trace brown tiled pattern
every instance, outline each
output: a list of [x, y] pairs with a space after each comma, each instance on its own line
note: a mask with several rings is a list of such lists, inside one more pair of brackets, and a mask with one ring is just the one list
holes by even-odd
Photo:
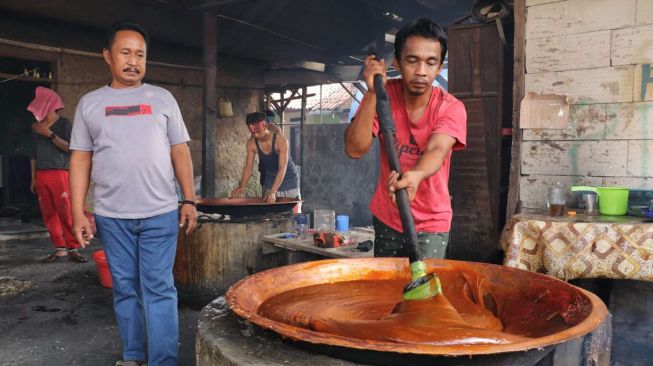
[[505, 253], [504, 265], [547, 274], [565, 280], [580, 278], [599, 278], [632, 279], [653, 281], [653, 223], [638, 222], [620, 219], [615, 222], [603, 219], [590, 218], [585, 221], [582, 217], [568, 218], [552, 218], [544, 215], [530, 214], [520, 214], [512, 217], [507, 223], [501, 236], [500, 245]]

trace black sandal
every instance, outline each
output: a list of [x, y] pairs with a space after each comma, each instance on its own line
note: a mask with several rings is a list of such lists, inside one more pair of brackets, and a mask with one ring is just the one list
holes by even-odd
[[124, 360], [120, 360], [115, 363], [115, 366], [146, 366], [146, 364], [144, 361]]
[[69, 251], [68, 256], [70, 261], [73, 261], [79, 263], [84, 263], [88, 262], [88, 259], [83, 256], [76, 251]]
[[61, 256], [57, 255], [57, 252], [56, 252], [41, 260], [42, 263], [52, 263], [57, 261], [64, 257], [68, 256]]

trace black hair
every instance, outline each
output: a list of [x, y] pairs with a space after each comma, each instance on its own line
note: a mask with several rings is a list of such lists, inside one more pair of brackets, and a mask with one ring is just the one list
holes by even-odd
[[407, 39], [410, 37], [415, 36], [421, 37], [439, 42], [441, 49], [441, 56], [440, 63], [443, 64], [447, 51], [447, 36], [442, 27], [432, 20], [425, 18], [421, 18], [407, 24], [398, 31], [395, 37], [394, 47], [395, 49], [395, 59], [400, 60], [402, 51]]
[[116, 33], [119, 31], [123, 31], [126, 30], [138, 32], [145, 39], [146, 46], [149, 46], [149, 36], [146, 30], [140, 25], [130, 20], [122, 20], [112, 25], [106, 29], [105, 34], [105, 48], [110, 50], [114, 42]]
[[258, 122], [263, 121], [266, 119], [266, 114], [263, 112], [253, 112], [255, 113], [250, 113], [246, 115], [246, 124], [253, 124]]
[[273, 111], [269, 109], [265, 109], [264, 112], [266, 116], [266, 119], [274, 119], [276, 115]]

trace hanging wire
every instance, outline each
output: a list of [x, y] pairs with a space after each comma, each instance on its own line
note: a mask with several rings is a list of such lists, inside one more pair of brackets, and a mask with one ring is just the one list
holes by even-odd
[[29, 76], [29, 73], [32, 73], [40, 69], [37, 67], [33, 69], [28, 71], [27, 70], [24, 72], [13, 77], [3, 80], [0, 81], [0, 84], [16, 79], [20, 77], [25, 76], [25, 77]]

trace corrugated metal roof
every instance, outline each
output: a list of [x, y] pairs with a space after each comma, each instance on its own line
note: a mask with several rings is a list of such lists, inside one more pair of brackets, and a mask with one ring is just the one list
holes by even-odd
[[[351, 106], [352, 98], [350, 94], [341, 86], [344, 85], [352, 94], [356, 94], [356, 88], [350, 83], [342, 83], [321, 85], [322, 98], [320, 100], [320, 85], [312, 86], [308, 87], [307, 90], [308, 95], [315, 94], [312, 96], [307, 98], [307, 111], [317, 111], [321, 109], [324, 110], [340, 110], [347, 109]], [[297, 99], [290, 102], [287, 108], [291, 110], [301, 110], [301, 99]]]

